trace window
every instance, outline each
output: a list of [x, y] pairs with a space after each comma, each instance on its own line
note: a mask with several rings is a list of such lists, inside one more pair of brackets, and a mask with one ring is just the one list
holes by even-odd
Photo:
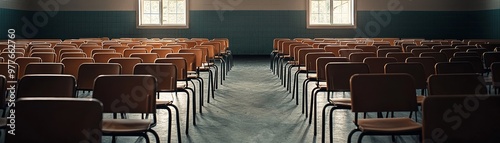
[[307, 20], [307, 27], [310, 28], [355, 28], [355, 17], [356, 13], [355, 6], [355, 0], [308, 0], [308, 4], [307, 13], [308, 11]]
[[139, 28], [188, 28], [189, 22], [188, 20], [189, 8], [188, 0], [139, 0], [137, 15], [137, 22]]

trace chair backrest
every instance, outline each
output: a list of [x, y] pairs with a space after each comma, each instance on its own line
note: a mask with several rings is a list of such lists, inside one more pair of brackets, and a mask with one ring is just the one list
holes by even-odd
[[[499, 138], [497, 133], [500, 125], [496, 123], [500, 120], [500, 114], [491, 114], [500, 112], [500, 108], [498, 103], [500, 103], [500, 96], [476, 95], [455, 95], [451, 96], [430, 96], [425, 99], [423, 103], [423, 107], [422, 111], [423, 115], [423, 140], [425, 143], [430, 142], [442, 142], [465, 143], [473, 142], [490, 143], [498, 142]], [[458, 106], [465, 106], [465, 110], [459, 114], [452, 112], [453, 107]], [[467, 115], [466, 117], [461, 115]]]
[[293, 41], [285, 41], [287, 42], [283, 42], [282, 45], [282, 51], [280, 51], [281, 54], [288, 55], [290, 54], [290, 48], [292, 44], [301, 44], [301, 42]]
[[434, 51], [439, 51], [443, 49], [455, 48], [453, 46], [449, 45], [435, 45], [431, 47], [433, 48], [432, 49], [436, 50]]
[[481, 75], [477, 74], [440, 74], [436, 75], [431, 75], [428, 79], [428, 85], [429, 95], [451, 95], [478, 94], [487, 94], [486, 85], [484, 79]]
[[160, 58], [155, 61], [155, 63], [170, 63], [176, 66], [176, 68], [177, 72], [176, 73], [178, 82], [179, 81], [186, 81], [187, 79], [187, 64], [186, 59], [185, 59], [181, 57], [170, 57], [168, 58]]
[[398, 73], [393, 73], [389, 74], [359, 74], [353, 75], [350, 79], [352, 110], [354, 112], [372, 112], [395, 111], [417, 111], [417, 105], [415, 93], [415, 88], [414, 84], [413, 79], [411, 75]]
[[20, 58], [16, 58], [15, 63], [17, 63], [19, 66], [18, 73], [18, 77], [19, 79], [25, 75], [26, 68], [28, 64], [33, 63], [41, 63], [42, 61], [42, 59], [38, 57], [18, 57]]
[[134, 74], [137, 74], [150, 75], [154, 76], [157, 80], [157, 91], [165, 91], [169, 92], [172, 91], [176, 91], [177, 87], [177, 71], [176, 66], [171, 63], [139, 63], [141, 64], [137, 64], [134, 68]]
[[174, 52], [173, 49], [169, 48], [156, 48], [154, 49], [153, 50], [152, 48], [151, 53], [156, 53], [159, 58], [163, 58], [167, 56], [166, 55], [169, 53], [173, 53]]
[[422, 64], [423, 67], [425, 72], [425, 78], [429, 77], [430, 75], [435, 74], [435, 64], [437, 63], [435, 59], [431, 57], [410, 57], [405, 61], [408, 63], [418, 63]]
[[[31, 50], [28, 54], [30, 54], [36, 52], [50, 52], [55, 53], [55, 50], [52, 48], [35, 48]], [[18, 50], [17, 48], [16, 51]]]
[[343, 49], [347, 49], [349, 48], [348, 46], [334, 45], [328, 45], [323, 48], [323, 50], [324, 48], [326, 52], [331, 52], [337, 56], [340, 56], [339, 50]]
[[[182, 49], [178, 52], [181, 53], [191, 53], [195, 55], [195, 59], [194, 64], [196, 67], [197, 69], [197, 67], [201, 67], [203, 62], [203, 57], [204, 57], [203, 53], [201, 49]], [[189, 65], [189, 60], [188, 63]]]
[[116, 63], [83, 63], [79, 68], [79, 70], [77, 80], [77, 89], [80, 90], [92, 90], [95, 79], [96, 78], [100, 75], [117, 75], [121, 73], [121, 68], [120, 64]]
[[469, 49], [475, 49], [478, 47], [474, 45], [459, 45], [454, 48], [458, 49], [459, 49], [459, 50], [464, 52], [468, 50]]
[[420, 46], [416, 45], [410, 45], [406, 47], [405, 46], [404, 52], [412, 52], [413, 54], [412, 50], [415, 49], [432, 49], [429, 47], [424, 45]]
[[114, 49], [93, 49], [91, 52], [92, 56], [97, 53], [116, 53], [116, 50]]
[[73, 57], [69, 57], [61, 60], [61, 64], [62, 62], [64, 65], [64, 74], [69, 74], [75, 76], [73, 77], [78, 77], [78, 73], [80, 65], [84, 63], [94, 63], [94, 60], [91, 58], [81, 58]]
[[401, 49], [399, 50], [402, 51], [402, 47], [400, 46], [396, 46], [386, 45], [382, 45], [377, 47], [379, 48], [377, 49], [395, 49], [393, 48], [397, 49]]
[[368, 65], [371, 74], [372, 73], [384, 73], [384, 66], [388, 63], [398, 62], [397, 61], [395, 58], [389, 57], [368, 57], [364, 59], [363, 62], [364, 63]]
[[122, 54], [120, 53], [95, 53], [93, 56], [93, 58], [96, 64], [97, 63], [108, 63], [109, 59], [114, 58], [118, 58], [122, 57]]
[[115, 53], [122, 53], [123, 54], [125, 49], [126, 49], [130, 48], [127, 46], [117, 45], [113, 45], [109, 47], [109, 49], [113, 49], [117, 52]]
[[392, 57], [396, 58], [398, 62], [405, 62], [408, 57], [413, 57], [415, 56], [411, 53], [407, 52], [391, 52], [387, 53], [386, 57]]
[[358, 52], [362, 52], [362, 50], [360, 49], [341, 49], [337, 52], [339, 52], [339, 57], [345, 57], [349, 58], [350, 54], [353, 53]]
[[[54, 48], [56, 54], [57, 52], [60, 56], [62, 49], [76, 49], [78, 48], [74, 45], [56, 45]], [[83, 50], [82, 51], [83, 53]]]
[[360, 49], [364, 51], [362, 52], [371, 52], [376, 53], [378, 49], [376, 46], [362, 45], [358, 45], [354, 47], [356, 48], [354, 49]]
[[131, 48], [133, 49], [139, 49], [137, 48], [141, 49], [145, 49], [147, 53], [151, 53], [150, 52], [154, 47], [150, 45], [136, 45]]
[[42, 60], [42, 62], [56, 62], [56, 54], [52, 52], [34, 52], [36, 53], [31, 53], [30, 57], [40, 57]]
[[337, 62], [349, 62], [349, 59], [344, 57], [319, 57], [316, 61], [316, 69], [317, 77], [318, 81], [326, 81], [326, 66], [328, 63]]
[[142, 59], [143, 63], [154, 63], [154, 62], [158, 57], [159, 56], [155, 53], [134, 53], [129, 56], [131, 57], [137, 57]]
[[[157, 82], [155, 77], [151, 75], [100, 75], [95, 81], [93, 93], [93, 98], [97, 99], [103, 103], [103, 112], [106, 113], [156, 113], [156, 101], [155, 97], [156, 93]], [[128, 100], [120, 100], [128, 96]]]
[[418, 57], [421, 53], [428, 52], [438, 52], [433, 49], [429, 48], [415, 48], [411, 50], [411, 53], [416, 57]]
[[121, 74], [133, 74], [133, 70], [135, 65], [139, 63], [142, 63], [142, 59], [141, 58], [133, 57], [123, 57], [121, 58], [110, 58], [108, 61], [108, 63], [116, 63], [120, 64], [122, 69], [121, 70]]
[[92, 51], [95, 49], [102, 49], [102, 46], [96, 45], [83, 45], [78, 48], [83, 50], [83, 52], [88, 56], [86, 57], [91, 57], [92, 55]]
[[187, 44], [186, 47], [187, 48], [191, 48], [197, 45], [196, 41], [182, 41], [184, 42], [179, 42], [177, 43], [182, 43]]
[[448, 58], [447, 58], [446, 54], [438, 52], [424, 52], [420, 54], [419, 57], [433, 57], [436, 61], [437, 62], [449, 62]]
[[316, 72], [316, 67], [317, 69], [316, 63], [317, 65], [317, 59], [321, 57], [334, 57], [335, 55], [333, 53], [329, 52], [314, 52], [306, 54], [305, 66], [307, 71], [310, 72]]
[[377, 57], [386, 57], [387, 53], [392, 52], [402, 52], [401, 48], [381, 48], [383, 49], [378, 49], [377, 52]]
[[426, 77], [425, 72], [424, 68], [422, 64], [417, 62], [410, 62], [406, 63], [387, 63], [385, 66], [385, 73], [404, 73], [408, 74], [412, 76], [414, 80], [414, 84], [416, 89], [426, 89], [427, 87], [427, 75]]
[[304, 49], [313, 49], [313, 48], [312, 46], [305, 45], [301, 46], [297, 46], [293, 47], [293, 52], [290, 52], [294, 54], [289, 56], [295, 60], [293, 61], [297, 61], [299, 60], [298, 56], [299, 58], [299, 50]]
[[495, 62], [491, 64], [490, 69], [491, 69], [492, 85], [494, 87], [498, 87], [496, 88], [500, 87], [500, 62]]
[[308, 53], [321, 52], [325, 52], [324, 49], [314, 48], [303, 48], [305, 49], [300, 49], [298, 52], [298, 56], [295, 58], [299, 59], [297, 60], [299, 65], [302, 66], [304, 66], [306, 63], [306, 56]]
[[476, 71], [474, 69], [474, 65], [469, 62], [441, 62], [443, 63], [438, 62], [435, 66], [435, 74], [443, 74], [462, 73], [476, 73]]
[[19, 80], [17, 91], [17, 98], [30, 97], [75, 97], [76, 91], [75, 93], [76, 81], [73, 75], [66, 75], [44, 74], [29, 74], [31, 75], [26, 75]]
[[87, 57], [87, 55], [85, 53], [81, 52], [66, 52], [62, 53], [59, 57], [60, 58], [55, 60], [61, 61], [63, 58], [72, 57]]
[[447, 60], [451, 59], [455, 53], [461, 51], [460, 49], [452, 48], [444, 48], [446, 49], [441, 49], [440, 52], [441, 53], [445, 54], [447, 58]]
[[29, 63], [26, 67], [24, 75], [32, 74], [63, 74], [64, 66], [64, 64], [60, 63]]
[[459, 51], [461, 52], [457, 52], [452, 56], [455, 57], [476, 57], [481, 58], [479, 54], [475, 52], [469, 52]]
[[486, 67], [490, 67], [492, 63], [496, 62], [500, 62], [500, 52], [487, 52], [483, 53], [483, 55], [484, 63]]
[[363, 62], [364, 59], [368, 57], [376, 57], [376, 54], [372, 52], [353, 52], [355, 53], [351, 53], [349, 56], [349, 60], [352, 62]]
[[166, 48], [172, 49], [173, 51], [173, 53], [178, 53], [179, 50], [183, 48], [182, 47], [181, 45], [168, 45], [160, 47], [161, 49]]
[[473, 66], [475, 68], [473, 68], [476, 73], [484, 73], [484, 68], [483, 63], [480, 57], [454, 57], [450, 59], [450, 62], [470, 62]]
[[67, 49], [62, 49], [57, 53], [56, 53], [58, 57], [59, 62], [61, 58], [62, 60], [61, 56], [62, 54], [70, 52], [72, 53], [74, 52], [83, 53], [83, 50], [75, 48], [65, 48]]
[[19, 99], [16, 103], [15, 135], [7, 134], [6, 142], [44, 142], [48, 143], [65, 142], [91, 142], [96, 143], [101, 142], [102, 134], [102, 122], [103, 116], [102, 103], [95, 99], [60, 98], [30, 98]]
[[176, 57], [184, 58], [186, 62], [187, 67], [186, 68], [187, 71], [195, 71], [196, 69], [196, 62], [195, 64], [196, 59], [196, 55], [193, 53], [171, 53], [166, 55], [167, 58]]
[[369, 68], [367, 64], [356, 62], [357, 63], [351, 62], [347, 62], [343, 63], [339, 62], [332, 62], [334, 63], [329, 63], [326, 65], [326, 69], [327, 89], [330, 91], [349, 91], [350, 89], [349, 81], [352, 75], [357, 74], [366, 73], [370, 73]]
[[130, 57], [131, 54], [138, 53], [147, 53], [147, 50], [143, 48], [138, 48], [132, 49], [128, 48], [130, 49], [125, 49], [123, 53], [123, 57]]

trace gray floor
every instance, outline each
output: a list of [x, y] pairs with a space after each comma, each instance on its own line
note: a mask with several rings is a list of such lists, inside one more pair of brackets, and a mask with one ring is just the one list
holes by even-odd
[[[212, 99], [210, 103], [206, 103], [206, 97], [202, 115], [198, 110], [196, 116], [197, 126], [193, 126], [190, 120], [189, 136], [185, 134], [185, 116], [186, 104], [185, 94], [172, 95], [172, 94], [162, 93], [162, 99], [174, 99], [176, 104], [181, 110], [181, 133], [183, 142], [192, 142], [203, 143], [208, 142], [219, 143], [246, 142], [271, 143], [284, 142], [288, 143], [311, 142], [321, 142], [321, 121], [318, 117], [318, 136], [313, 136], [313, 126], [308, 123], [307, 119], [301, 111], [301, 105], [296, 105], [290, 94], [280, 84], [280, 80], [270, 71], [268, 58], [264, 57], [235, 57], [235, 65], [233, 69], [226, 78], [223, 85], [216, 91], [215, 99]], [[334, 142], [346, 142], [348, 132], [356, 127], [352, 123], [353, 116], [350, 111], [343, 110], [339, 110], [334, 112]], [[167, 142], [167, 112], [163, 110], [159, 112], [159, 124], [154, 128], [159, 134], [161, 142]], [[390, 137], [382, 136], [377, 136], [373, 137], [365, 137], [364, 142], [390, 142]], [[132, 137], [120, 137], [117, 142], [145, 142], [142, 138]], [[318, 99], [318, 115], [321, 116], [321, 109], [325, 103], [325, 96], [321, 93]], [[417, 136], [398, 137], [398, 142], [417, 142]], [[176, 131], [172, 130], [172, 142], [177, 142]], [[104, 137], [103, 142], [110, 142], [110, 137]], [[344, 96], [341, 92], [334, 96]], [[153, 142], [152, 135], [149, 136]], [[357, 138], [356, 134], [353, 138]]]

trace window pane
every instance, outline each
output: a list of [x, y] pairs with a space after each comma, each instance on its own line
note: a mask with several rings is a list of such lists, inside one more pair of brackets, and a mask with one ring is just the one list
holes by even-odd
[[334, 0], [333, 3], [333, 13], [332, 18], [333, 16], [333, 23], [331, 24], [352, 24], [352, 4], [351, 0]]
[[326, 24], [330, 23], [330, 0], [311, 0], [310, 3], [310, 24]]
[[185, 0], [164, 0], [163, 3], [163, 24], [186, 24], [186, 4]]
[[159, 18], [160, 10], [160, 4], [159, 0], [144, 0], [143, 7], [142, 6], [143, 11], [142, 20], [142, 24], [160, 24], [160, 16]]

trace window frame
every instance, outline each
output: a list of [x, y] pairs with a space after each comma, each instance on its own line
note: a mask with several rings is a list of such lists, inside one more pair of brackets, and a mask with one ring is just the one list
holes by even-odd
[[[142, 17], [141, 17], [143, 13], [142, 6], [144, 0], [137, 0], [136, 13], [136, 28], [141, 29], [189, 29], [189, 25], [190, 17], [189, 15], [190, 11], [190, 0], [184, 0], [186, 3], [186, 24], [172, 24], [164, 25], [163, 23], [163, 19], [160, 19], [160, 24], [142, 24]], [[165, 0], [157, 0], [160, 1], [160, 18], [163, 18], [163, 1]]]
[[[310, 2], [313, 0], [306, 0], [306, 19], [307, 29], [356, 29], [357, 27], [357, 0], [351, 0], [352, 2], [352, 24], [331, 24], [333, 23], [327, 24], [311, 24], [310, 16], [311, 18]], [[333, 15], [331, 7], [333, 6], [333, 0], [329, 0], [330, 2], [330, 8], [331, 10], [330, 15]]]

